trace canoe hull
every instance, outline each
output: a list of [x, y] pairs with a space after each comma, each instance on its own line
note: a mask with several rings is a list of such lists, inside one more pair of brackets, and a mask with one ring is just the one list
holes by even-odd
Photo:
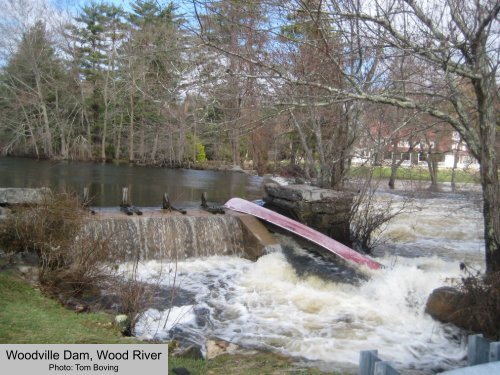
[[224, 207], [236, 211], [251, 215], [268, 222], [302, 237], [330, 251], [343, 259], [358, 265], [365, 265], [372, 269], [380, 269], [382, 265], [368, 257], [361, 254], [341, 243], [305, 225], [280, 214], [253, 203], [240, 198], [233, 198], [225, 203]]

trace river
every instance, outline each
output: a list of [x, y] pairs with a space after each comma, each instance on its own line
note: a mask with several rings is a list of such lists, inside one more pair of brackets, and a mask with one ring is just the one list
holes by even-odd
[[49, 187], [56, 191], [64, 191], [82, 194], [85, 187], [89, 188], [93, 206], [102, 207], [119, 206], [121, 199], [121, 192], [123, 187], [128, 187], [130, 200], [134, 205], [144, 207], [156, 207], [161, 206], [163, 194], [168, 193], [172, 203], [199, 202], [202, 193], [207, 192], [210, 201], [222, 204], [230, 198], [236, 196], [251, 199], [261, 198], [262, 194], [262, 178], [248, 175], [242, 172], [222, 171], [211, 171], [146, 167], [124, 164], [107, 164], [61, 161], [38, 160], [18, 158], [0, 158], [0, 187]]
[[[167, 339], [173, 337], [187, 338], [201, 345], [206, 337], [217, 337], [251, 348], [270, 350], [318, 363], [325, 369], [355, 371], [361, 350], [377, 349], [383, 359], [392, 361], [401, 372], [430, 374], [463, 365], [466, 351], [463, 333], [455, 327], [439, 323], [424, 313], [427, 297], [434, 288], [452, 283], [463, 275], [458, 264], [464, 260], [471, 269], [480, 269], [484, 261], [480, 208], [470, 195], [442, 193], [416, 199], [414, 212], [401, 215], [389, 225], [384, 235], [386, 242], [377, 252], [377, 259], [387, 267], [382, 270], [371, 272], [368, 281], [341, 282], [318, 271], [319, 259], [314, 259], [309, 270], [289, 260], [315, 257], [297, 245], [289, 245], [263, 256], [255, 262], [229, 257], [215, 257], [183, 261], [174, 265], [154, 261], [141, 265], [139, 273], [142, 280], [154, 280], [164, 286], [175, 286], [192, 296], [185, 303], [165, 310], [149, 309], [136, 326], [137, 334], [145, 338]], [[401, 199], [400, 195], [386, 194], [381, 199]], [[165, 269], [177, 269], [175, 281]]]
[[[465, 261], [472, 270], [483, 268], [484, 259], [480, 194], [475, 188], [459, 193], [444, 192], [420, 193], [413, 196], [409, 211], [396, 217], [381, 235], [384, 240], [375, 253], [377, 260], [386, 265], [383, 270], [371, 271], [367, 279], [341, 281], [321, 271], [328, 267], [323, 260], [302, 248], [289, 238], [281, 237], [282, 246], [271, 250], [255, 262], [235, 257], [218, 256], [190, 259], [173, 264], [162, 261], [151, 261], [139, 264], [138, 275], [142, 280], [160, 285], [182, 295], [172, 307], [163, 309], [148, 309], [135, 327], [137, 336], [147, 339], [181, 338], [201, 345], [207, 337], [215, 337], [236, 343], [244, 347], [270, 350], [311, 362], [325, 369], [355, 371], [361, 350], [377, 349], [383, 359], [392, 361], [402, 373], [431, 374], [463, 365], [466, 351], [463, 332], [454, 327], [437, 322], [424, 313], [426, 299], [434, 288], [453, 283], [462, 276], [459, 263]], [[177, 194], [184, 200], [197, 200], [202, 190], [214, 187], [208, 192], [220, 203], [230, 196], [259, 197], [262, 179], [241, 174], [157, 169], [107, 165], [16, 161], [17, 171], [6, 170], [6, 159], [0, 159], [1, 185], [30, 186], [61, 186], [71, 186], [78, 190], [87, 183], [95, 184], [97, 191], [102, 187], [114, 186], [107, 201], [97, 194], [100, 204], [117, 204], [116, 196], [124, 183], [144, 182], [144, 192], [132, 185], [136, 205], [156, 205], [163, 192], [171, 183], [179, 189]], [[401, 189], [393, 192], [383, 191], [376, 197], [382, 202], [390, 200], [398, 207], [412, 193]], [[126, 270], [130, 265], [124, 264], [121, 269]], [[53, 172], [53, 179], [45, 179]]]

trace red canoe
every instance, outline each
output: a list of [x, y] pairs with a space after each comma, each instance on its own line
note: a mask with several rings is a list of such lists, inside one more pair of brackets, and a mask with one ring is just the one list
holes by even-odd
[[353, 262], [359, 265], [366, 265], [372, 269], [378, 269], [382, 267], [381, 264], [359, 253], [352, 249], [329, 237], [307, 226], [275, 212], [243, 199], [237, 198], [233, 198], [225, 203], [224, 207], [240, 212], [254, 216], [296, 234], [321, 246], [347, 261]]

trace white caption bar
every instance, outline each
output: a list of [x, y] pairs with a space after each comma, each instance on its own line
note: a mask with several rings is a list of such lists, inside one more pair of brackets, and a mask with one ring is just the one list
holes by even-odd
[[58, 375], [62, 374], [66, 375], [135, 375], [139, 374], [158, 375], [168, 375], [168, 344], [133, 344], [129, 345], [113, 344], [0, 344], [0, 369], [3, 374], [30, 375]]

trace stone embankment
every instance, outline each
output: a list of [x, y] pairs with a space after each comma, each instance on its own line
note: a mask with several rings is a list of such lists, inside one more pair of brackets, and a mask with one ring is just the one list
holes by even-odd
[[265, 185], [265, 191], [267, 195], [264, 199], [266, 203], [266, 207], [276, 211], [313, 228], [324, 234], [329, 236], [340, 242], [351, 246], [349, 226], [350, 212], [354, 197], [354, 193], [345, 191], [335, 191], [302, 184], [298, 185], [288, 185], [282, 186], [276, 183], [269, 183]]
[[27, 204], [35, 204], [39, 203], [50, 193], [50, 189], [46, 188], [0, 188], [0, 206], [20, 205]]

